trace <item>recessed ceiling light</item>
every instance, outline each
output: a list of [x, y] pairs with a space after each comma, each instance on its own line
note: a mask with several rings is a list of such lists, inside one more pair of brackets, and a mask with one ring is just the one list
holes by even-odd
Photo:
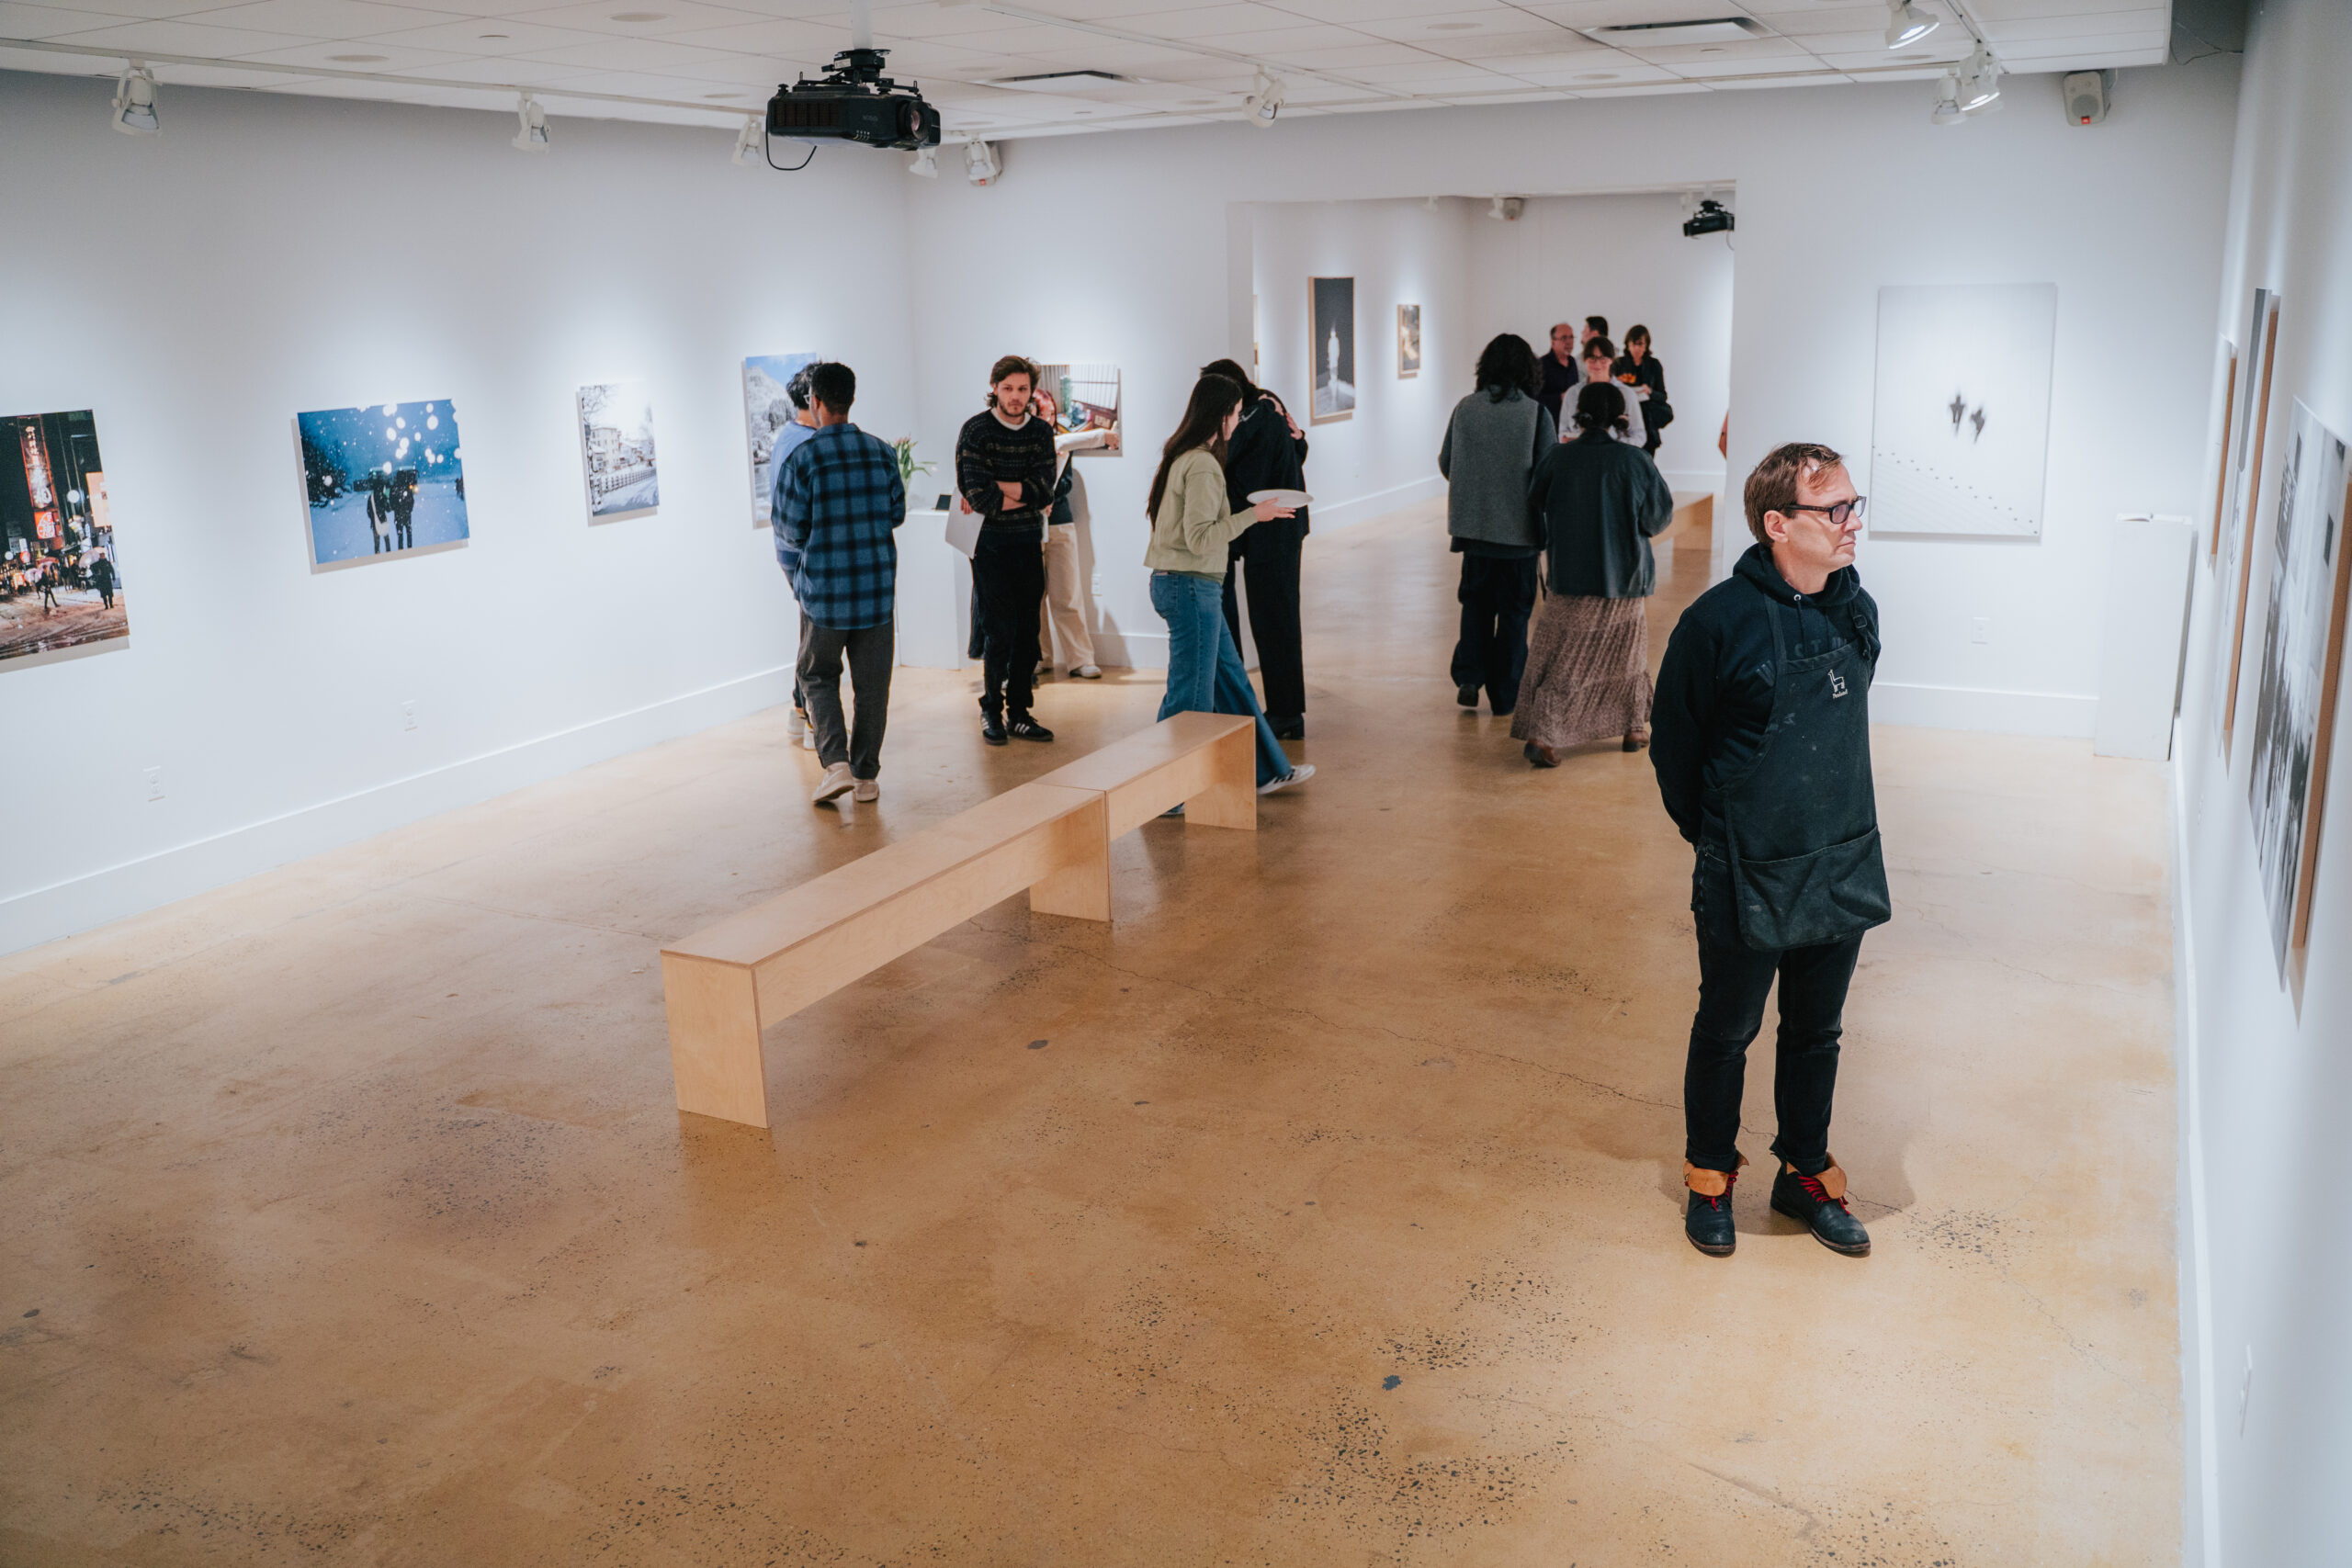
[[344, 53], [330, 56], [331, 61], [337, 62], [351, 63], [370, 63], [385, 62], [389, 57], [380, 54], [364, 53]]
[[614, 21], [628, 24], [650, 23], [666, 19], [668, 13], [633, 11], [611, 15], [610, 19]]

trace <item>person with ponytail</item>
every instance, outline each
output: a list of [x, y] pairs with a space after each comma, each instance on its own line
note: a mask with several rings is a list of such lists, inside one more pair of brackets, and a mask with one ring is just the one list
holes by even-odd
[[1179, 427], [1166, 444], [1148, 497], [1152, 533], [1145, 554], [1153, 606], [1169, 626], [1168, 687], [1158, 717], [1188, 711], [1245, 715], [1255, 720], [1258, 790], [1262, 795], [1304, 782], [1316, 771], [1311, 764], [1293, 764], [1262, 711], [1224, 616], [1222, 604], [1229, 544], [1250, 525], [1293, 517], [1293, 511], [1268, 500], [1240, 512], [1229, 508], [1223, 463], [1227, 443], [1241, 415], [1245, 389], [1227, 376], [1208, 374], [1196, 383]]
[[1575, 438], [1554, 446], [1534, 470], [1527, 503], [1540, 525], [1547, 552], [1544, 597], [1530, 640], [1526, 681], [1511, 729], [1531, 765], [1556, 767], [1563, 749], [1620, 736], [1624, 751], [1636, 751], [1646, 742], [1653, 693], [1648, 672], [1645, 602], [1657, 586], [1651, 538], [1668, 527], [1674, 511], [1671, 492], [1647, 452], [1626, 440], [1628, 400], [1624, 387], [1604, 378], [1584, 384], [1576, 400]]

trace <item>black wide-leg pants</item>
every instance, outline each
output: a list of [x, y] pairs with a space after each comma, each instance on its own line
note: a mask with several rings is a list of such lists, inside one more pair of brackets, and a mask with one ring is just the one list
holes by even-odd
[[1263, 712], [1276, 724], [1304, 716], [1305, 699], [1300, 600], [1301, 561], [1307, 520], [1300, 516], [1253, 524], [1230, 546], [1223, 592], [1223, 614], [1238, 649], [1241, 642], [1239, 606], [1237, 601], [1235, 563], [1246, 563], [1243, 584], [1264, 694]]

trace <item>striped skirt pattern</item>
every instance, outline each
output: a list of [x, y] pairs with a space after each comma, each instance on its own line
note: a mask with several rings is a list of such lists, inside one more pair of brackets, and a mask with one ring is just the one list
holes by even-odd
[[1647, 669], [1646, 599], [1553, 595], [1540, 602], [1531, 631], [1526, 673], [1510, 729], [1511, 738], [1558, 750], [1603, 739], [1617, 739], [1649, 724], [1653, 690]]

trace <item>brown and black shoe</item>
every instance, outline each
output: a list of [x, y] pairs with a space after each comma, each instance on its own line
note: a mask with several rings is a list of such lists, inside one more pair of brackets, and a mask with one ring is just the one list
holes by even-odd
[[1819, 1175], [1803, 1175], [1784, 1160], [1773, 1186], [1770, 1203], [1774, 1210], [1804, 1224], [1823, 1246], [1844, 1256], [1863, 1257], [1871, 1252], [1871, 1241], [1866, 1229], [1849, 1212], [1846, 1195], [1846, 1175], [1833, 1159]]
[[[1738, 1174], [1737, 1168], [1727, 1172], [1698, 1168], [1686, 1160], [1684, 1164], [1685, 1185], [1690, 1190], [1685, 1224], [1686, 1237], [1695, 1248], [1711, 1257], [1731, 1256], [1736, 1247], [1732, 1194]], [[1747, 1162], [1743, 1155], [1736, 1163], [1743, 1168]]]

